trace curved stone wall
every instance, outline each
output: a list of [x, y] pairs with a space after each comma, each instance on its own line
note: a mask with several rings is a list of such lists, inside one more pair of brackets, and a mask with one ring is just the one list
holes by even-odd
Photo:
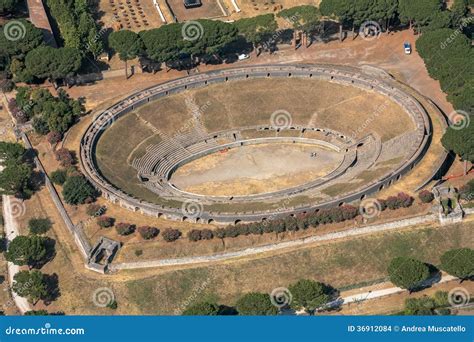
[[243, 221], [257, 221], [268, 218], [284, 217], [290, 214], [304, 213], [324, 208], [331, 207], [362, 199], [366, 196], [375, 193], [397, 181], [420, 161], [429, 145], [428, 141], [431, 134], [431, 125], [428, 117], [424, 109], [417, 100], [403, 91], [393, 82], [388, 82], [365, 73], [361, 70], [349, 67], [322, 65], [261, 65], [212, 71], [167, 82], [141, 91], [123, 100], [99, 114], [87, 129], [81, 140], [80, 155], [81, 165], [86, 176], [93, 185], [102, 192], [103, 197], [133, 211], [139, 211], [143, 214], [177, 220], [190, 218], [188, 213], [181, 208], [175, 208], [149, 203], [133, 197], [125, 193], [108, 182], [99, 172], [94, 157], [96, 144], [104, 130], [108, 128], [116, 119], [147, 103], [168, 95], [178, 93], [187, 89], [207, 86], [211, 84], [241, 79], [275, 77], [294, 77], [322, 79], [331, 82], [358, 87], [363, 89], [377, 92], [386, 96], [401, 106], [410, 116], [416, 127], [416, 138], [409, 150], [407, 159], [401, 166], [380, 178], [374, 180], [363, 188], [339, 197], [327, 202], [272, 211], [228, 213], [199, 210], [197, 214], [190, 217], [197, 222], [233, 223]]

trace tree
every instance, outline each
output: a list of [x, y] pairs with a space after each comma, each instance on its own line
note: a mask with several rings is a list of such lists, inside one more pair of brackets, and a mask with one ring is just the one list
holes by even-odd
[[47, 253], [46, 238], [35, 236], [18, 236], [11, 241], [8, 247], [6, 254], [6, 260], [20, 266], [27, 265], [31, 268], [35, 266], [39, 263], [45, 260]]
[[265, 14], [254, 17], [248, 18], [244, 18], [237, 20], [234, 24], [237, 28], [240, 35], [244, 36], [248, 42], [252, 43], [257, 56], [260, 54], [260, 48], [264, 45], [263, 43], [270, 40], [272, 34], [276, 31], [278, 27], [273, 14]]
[[32, 174], [32, 170], [31, 166], [25, 163], [19, 164], [8, 163], [0, 173], [0, 193], [6, 195], [12, 195], [23, 194], [28, 192], [28, 184]]
[[145, 226], [143, 226], [138, 228], [138, 231], [140, 235], [143, 239], [148, 240], [152, 239], [158, 235], [159, 233], [159, 229], [155, 227]]
[[79, 176], [72, 176], [67, 179], [63, 187], [62, 194], [66, 203], [74, 205], [81, 204], [85, 203], [87, 199], [94, 198], [96, 194], [95, 190], [85, 178], [81, 175]]
[[127, 61], [135, 58], [142, 52], [143, 48], [143, 43], [140, 38], [137, 34], [131, 31], [125, 30], [120, 31], [112, 32], [109, 37], [109, 41], [110, 47], [116, 51], [119, 55], [120, 59], [125, 62], [125, 74], [127, 80], [128, 78], [128, 70]]
[[313, 311], [320, 307], [329, 302], [330, 298], [330, 289], [325, 285], [321, 283], [311, 280], [303, 279], [289, 286], [289, 290], [293, 297], [292, 300], [291, 306], [297, 309], [303, 308], [308, 311]]
[[346, 0], [322, 0], [319, 8], [323, 16], [336, 18], [340, 24], [340, 42], [343, 38], [343, 29], [344, 25], [348, 24], [353, 22], [354, 2]]
[[191, 305], [184, 310], [182, 314], [182, 315], [189, 316], [215, 316], [219, 314], [219, 306], [213, 302], [203, 301], [204, 302], [199, 302]]
[[5, 13], [12, 12], [17, 4], [19, 3], [19, 0], [0, 0], [0, 13]]
[[10, 162], [14, 163], [18, 163], [22, 161], [23, 158], [26, 151], [24, 147], [21, 145], [17, 143], [12, 143], [8, 142], [0, 141], [0, 161], [1, 165], [5, 166], [5, 164]]
[[453, 151], [456, 155], [460, 156], [464, 163], [464, 174], [467, 174], [467, 162], [474, 163], [474, 124], [470, 122], [467, 126], [460, 129], [456, 126], [452, 127], [448, 127], [441, 141], [446, 150]]
[[441, 268], [448, 273], [461, 279], [462, 280], [467, 279], [474, 276], [474, 250], [469, 248], [462, 248], [458, 249], [453, 249], [446, 252], [441, 256]]
[[115, 221], [113, 218], [106, 216], [101, 216], [97, 218], [97, 224], [102, 228], [108, 228], [113, 226]]
[[[186, 39], [186, 37], [182, 37], [183, 43], [183, 47], [182, 51], [188, 55], [193, 57], [196, 56], [219, 56], [223, 48], [227, 46], [230, 43], [234, 41], [237, 35], [237, 28], [233, 25], [221, 21], [201, 19], [196, 21], [197, 25], [198, 35], [192, 37], [198, 39]], [[181, 29], [186, 35], [186, 23], [184, 23]]]
[[308, 5], [303, 5], [286, 9], [279, 12], [276, 16], [283, 18], [290, 23], [295, 31], [295, 33], [302, 32], [307, 41], [308, 40], [310, 41], [303, 45], [306, 47], [311, 44], [311, 37], [314, 32], [316, 32], [319, 27], [321, 15], [318, 8], [314, 6]]
[[431, 191], [427, 190], [422, 190], [419, 194], [419, 196], [420, 200], [424, 203], [431, 203], [434, 199], [434, 195]]
[[172, 23], [170, 24], [161, 26], [161, 27], [154, 29], [143, 31], [139, 33], [140, 37], [144, 44], [145, 52], [148, 58], [149, 58], [156, 62], [163, 63], [161, 62], [168, 63], [178, 60], [183, 54], [182, 48], [184, 47], [184, 41], [182, 35], [182, 25], [177, 23]]
[[63, 185], [66, 182], [67, 178], [67, 171], [63, 169], [59, 169], [54, 171], [53, 171], [50, 176], [51, 181], [55, 184], [59, 185]]
[[399, 0], [398, 11], [400, 20], [404, 23], [409, 23], [411, 28], [413, 24], [414, 25], [421, 26], [425, 26], [429, 24], [435, 14], [439, 12], [441, 9], [442, 2], [439, 0], [419, 0], [415, 1], [409, 0]]
[[29, 220], [28, 225], [29, 230], [31, 234], [36, 235], [44, 234], [45, 233], [51, 228], [52, 224], [49, 218], [34, 218]]
[[236, 308], [239, 314], [240, 315], [253, 316], [260, 315], [258, 316], [271, 315], [276, 315], [278, 312], [277, 308], [273, 305], [268, 294], [262, 293], [252, 292], [244, 295], [236, 301]]
[[[41, 45], [43, 41], [43, 36], [42, 31], [26, 20], [22, 19], [16, 19], [7, 22], [2, 26], [0, 26], [0, 55], [4, 54], [10, 58], [15, 57], [23, 58], [26, 53]], [[0, 1], [0, 12], [1, 10], [1, 0]]]
[[116, 224], [115, 227], [116, 230], [119, 235], [123, 235], [123, 236], [132, 234], [135, 230], [135, 226], [131, 224], [127, 223], [119, 222], [121, 223]]
[[37, 270], [30, 271], [21, 271], [17, 273], [14, 277], [14, 282], [12, 286], [13, 291], [22, 297], [27, 297], [29, 301], [35, 304], [41, 299], [46, 297], [48, 293], [47, 290], [47, 285], [45, 281], [43, 273]]
[[72, 76], [79, 70], [82, 62], [82, 57], [79, 51], [73, 48], [54, 48], [47, 46], [42, 46], [30, 51], [26, 56], [25, 61], [26, 69], [34, 76], [41, 79], [46, 78], [53, 80], [57, 80]]
[[424, 263], [415, 259], [404, 257], [395, 257], [391, 262], [388, 268], [388, 272], [391, 282], [397, 286], [407, 289], [410, 291], [414, 290], [418, 286], [425, 280], [429, 278], [430, 274], [428, 266]]
[[180, 238], [181, 234], [181, 232], [177, 229], [168, 228], [164, 230], [162, 234], [164, 240], [168, 242], [172, 242]]
[[192, 230], [188, 232], [188, 239], [191, 241], [197, 241], [201, 240], [201, 230], [196, 229], [192, 229]]

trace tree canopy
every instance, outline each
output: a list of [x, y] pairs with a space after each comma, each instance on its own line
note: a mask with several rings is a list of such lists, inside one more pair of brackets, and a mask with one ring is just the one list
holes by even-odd
[[391, 282], [397, 286], [410, 290], [416, 289], [420, 284], [430, 276], [429, 267], [421, 261], [415, 259], [404, 257], [395, 257], [391, 262], [388, 268], [388, 272]]
[[292, 301], [291, 306], [297, 310], [302, 308], [308, 311], [313, 311], [318, 308], [329, 302], [330, 298], [330, 289], [325, 285], [321, 283], [311, 280], [303, 279], [289, 286], [289, 290], [292, 295]]
[[109, 37], [109, 46], [113, 49], [118, 53], [119, 57], [122, 61], [127, 61], [136, 58], [140, 54], [143, 49], [143, 44], [138, 34], [134, 32], [126, 30], [122, 30], [120, 31], [116, 31], [111, 33]]
[[87, 179], [82, 176], [72, 176], [68, 177], [63, 187], [62, 194], [66, 203], [74, 205], [86, 203], [84, 202], [89, 198], [94, 198], [96, 193], [95, 189], [90, 184]]
[[43, 36], [41, 30], [37, 28], [28, 21], [23, 19], [16, 19], [7, 22], [2, 26], [0, 26], [0, 54], [4, 54], [10, 57], [15, 57], [23, 55], [42, 44], [43, 40]]
[[269, 295], [264, 293], [251, 292], [244, 295], [236, 301], [236, 308], [240, 316], [241, 315], [245, 315], [249, 316], [256, 315], [276, 315], [278, 312], [278, 310], [272, 303]]
[[[448, 128], [441, 141], [443, 145], [448, 151], [452, 151], [459, 156], [465, 161], [474, 162], [474, 122], [466, 123], [473, 119], [473, 117], [471, 114], [469, 119], [465, 118], [464, 119], [460, 118], [460, 120], [464, 120], [464, 125], [467, 126], [460, 129], [455, 126], [449, 127]], [[463, 125], [462, 121], [460, 124], [458, 125]]]
[[0, 13], [5, 13], [12, 12], [15, 8], [15, 7], [19, 2], [19, 0], [0, 0]]
[[48, 251], [46, 243], [47, 239], [39, 236], [33, 235], [35, 236], [18, 236], [11, 241], [8, 247], [6, 254], [6, 259], [11, 262], [15, 264], [20, 266], [27, 265], [33, 267], [44, 261], [47, 256]]
[[461, 248], [459, 249], [453, 249], [446, 252], [441, 256], [441, 268], [448, 273], [461, 279], [467, 279], [474, 276], [474, 250], [469, 248]]
[[79, 69], [81, 65], [82, 59], [80, 52], [76, 49], [72, 48], [54, 48], [47, 46], [43, 46], [30, 51], [26, 56], [25, 61], [25, 65], [28, 71], [33, 75], [39, 78], [48, 78], [52, 80], [62, 79], [66, 77], [73, 76]]
[[234, 24], [237, 28], [240, 35], [241, 35], [256, 48], [263, 44], [270, 39], [272, 34], [276, 31], [278, 27], [273, 14], [265, 14], [254, 17], [248, 18], [244, 18], [237, 20]]
[[17, 273], [14, 277], [14, 282], [12, 286], [13, 291], [19, 295], [19, 296], [28, 298], [28, 300], [34, 304], [48, 295], [47, 286], [44, 276], [41, 272], [37, 270], [30, 271], [21, 271]]
[[399, 3], [398, 6], [399, 17], [402, 22], [407, 23], [412, 23], [416, 25], [423, 26], [428, 25], [433, 18], [434, 15], [440, 11], [442, 4], [442, 0], [419, 0], [415, 1], [411, 0], [398, 0]]
[[26, 151], [23, 146], [17, 143], [0, 142], [0, 165], [4, 168], [0, 172], [0, 193], [7, 195], [21, 195], [29, 192], [29, 182], [32, 172], [32, 168], [24, 159]]
[[199, 302], [191, 305], [183, 311], [182, 315], [189, 316], [214, 316], [219, 314], [219, 305], [216, 304], [212, 302], [204, 301], [203, 302]]

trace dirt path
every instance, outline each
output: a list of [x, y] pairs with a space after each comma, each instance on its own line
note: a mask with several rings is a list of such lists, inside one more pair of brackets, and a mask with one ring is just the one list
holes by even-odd
[[[14, 217], [14, 210], [10, 196], [2, 195], [3, 207], [3, 212], [4, 222], [5, 236], [7, 240], [7, 245], [16, 237], [19, 235], [19, 231], [17, 223]], [[26, 298], [18, 296], [12, 289], [12, 296], [15, 303], [20, 312], [23, 314], [31, 309], [30, 305]], [[13, 284], [13, 278], [20, 270], [19, 266], [16, 265], [11, 262], [7, 262], [8, 272], [8, 276], [11, 287]]]

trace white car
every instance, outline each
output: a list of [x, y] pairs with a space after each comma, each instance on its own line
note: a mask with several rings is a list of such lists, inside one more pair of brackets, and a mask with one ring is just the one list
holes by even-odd
[[245, 60], [250, 58], [251, 57], [247, 54], [241, 54], [239, 55], [238, 56], [238, 60]]
[[410, 55], [412, 51], [411, 46], [411, 44], [407, 42], [405, 42], [404, 45], [404, 50], [405, 54]]

